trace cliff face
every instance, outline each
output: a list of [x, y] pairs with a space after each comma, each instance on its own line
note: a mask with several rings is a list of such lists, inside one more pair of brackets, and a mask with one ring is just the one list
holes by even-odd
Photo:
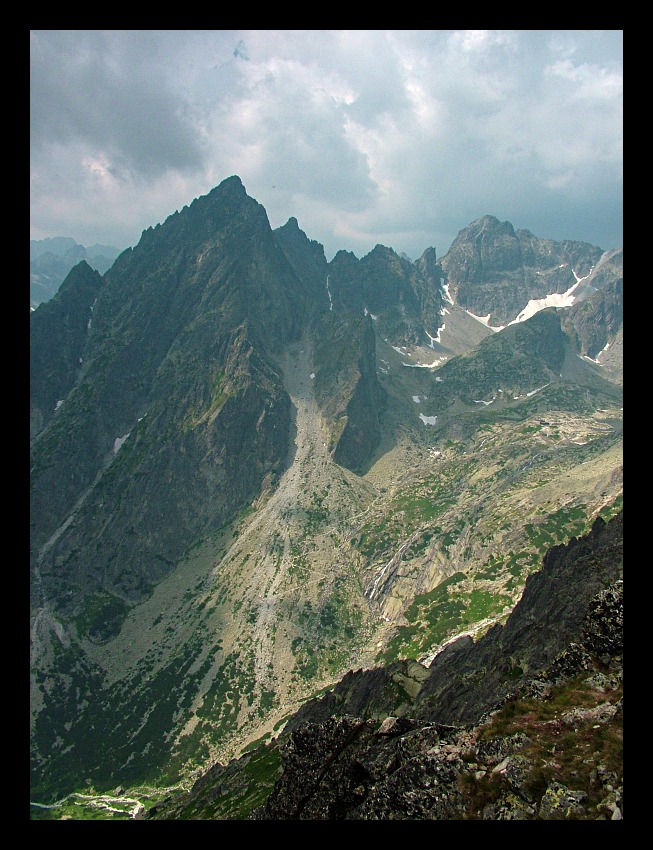
[[304, 232], [300, 229], [296, 218], [291, 217], [286, 224], [274, 231], [275, 238], [300, 279], [305, 285], [309, 295], [311, 312], [321, 313], [329, 309], [330, 304], [328, 296], [327, 284], [328, 266], [322, 245], [314, 240], [310, 240]]
[[102, 287], [102, 276], [83, 261], [72, 270], [54, 298], [30, 315], [30, 439], [34, 438], [53, 418], [59, 402], [64, 400], [82, 370], [84, 350], [92, 319], [93, 307]]
[[594, 280], [601, 287], [595, 288], [586, 299], [571, 306], [566, 317], [566, 327], [576, 333], [580, 353], [594, 359], [607, 350], [610, 344], [616, 337], [623, 325], [623, 255], [620, 251], [618, 255], [606, 263]]
[[335, 309], [346, 309], [359, 314], [372, 315], [377, 335], [394, 344], [429, 345], [430, 337], [435, 337], [441, 324], [442, 292], [440, 282], [443, 273], [436, 261], [434, 248], [428, 249], [418, 263], [412, 263], [386, 246], [378, 245], [359, 261], [352, 253], [339, 251], [329, 265], [329, 287]]
[[377, 379], [374, 329], [371, 317], [330, 311], [323, 315], [315, 330], [314, 374], [315, 394], [329, 434], [329, 449], [336, 463], [353, 470], [361, 470], [370, 459], [380, 440], [380, 417], [387, 394]]

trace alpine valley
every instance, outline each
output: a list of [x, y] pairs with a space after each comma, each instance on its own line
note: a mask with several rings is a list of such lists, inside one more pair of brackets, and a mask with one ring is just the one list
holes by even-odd
[[[322, 246], [302, 232], [295, 217], [273, 231], [265, 210], [234, 175], [144, 234], [102, 274], [83, 260], [73, 267], [54, 296], [30, 313], [30, 458], [31, 818], [310, 819], [594, 818], [621, 815], [618, 739], [622, 704], [620, 624], [621, 620], [623, 252], [572, 241], [553, 242], [486, 215], [461, 231], [443, 258], [430, 248], [415, 262], [380, 244], [362, 259], [342, 250], [328, 263]], [[569, 731], [580, 756], [572, 768], [560, 757], [566, 736], [545, 737], [574, 708]]]

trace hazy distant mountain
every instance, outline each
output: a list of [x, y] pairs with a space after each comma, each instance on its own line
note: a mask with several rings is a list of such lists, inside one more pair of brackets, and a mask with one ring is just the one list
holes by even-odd
[[[295, 218], [273, 231], [263, 207], [247, 194], [239, 178], [234, 176], [158, 224], [100, 274], [85, 257], [74, 265], [55, 297], [30, 315], [32, 798], [44, 803], [91, 784], [98, 790], [143, 784], [169, 786], [275, 732], [302, 702], [355, 668], [431, 658], [456, 634], [475, 634], [506, 620], [545, 552], [619, 512], [622, 496], [622, 254], [579, 243], [551, 243], [487, 216], [464, 229], [443, 259], [431, 247], [414, 263], [382, 244], [361, 258], [343, 250], [327, 263], [322, 246], [304, 234]], [[64, 256], [83, 247], [56, 242]]]
[[69, 237], [54, 237], [41, 240], [30, 240], [30, 309], [35, 309], [38, 305], [51, 299], [70, 270], [83, 259], [90, 267], [102, 274], [107, 271], [121, 251], [113, 246], [97, 244], [87, 247], [82, 246]]

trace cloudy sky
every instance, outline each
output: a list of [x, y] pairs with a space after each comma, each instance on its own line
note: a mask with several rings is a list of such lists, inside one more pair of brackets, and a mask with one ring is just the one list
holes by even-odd
[[328, 260], [341, 248], [362, 257], [379, 242], [417, 259], [429, 245], [442, 257], [460, 230], [487, 213], [543, 238], [587, 241], [606, 250], [622, 246], [623, 124], [623, 32], [618, 30], [414, 30], [194, 30], [34, 31], [30, 33], [30, 239], [67, 235], [84, 245], [107, 243], [122, 249], [137, 243], [143, 230], [160, 222], [231, 175], [239, 175], [249, 195], [264, 205], [273, 229], [295, 216], [308, 236], [322, 243]]

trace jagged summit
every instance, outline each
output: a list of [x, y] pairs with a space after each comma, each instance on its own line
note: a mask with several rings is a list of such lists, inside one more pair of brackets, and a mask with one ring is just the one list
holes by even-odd
[[243, 197], [247, 195], [245, 187], [241, 179], [237, 174], [226, 178], [210, 191], [205, 197], [214, 200], [218, 199], [223, 200], [229, 197]]

